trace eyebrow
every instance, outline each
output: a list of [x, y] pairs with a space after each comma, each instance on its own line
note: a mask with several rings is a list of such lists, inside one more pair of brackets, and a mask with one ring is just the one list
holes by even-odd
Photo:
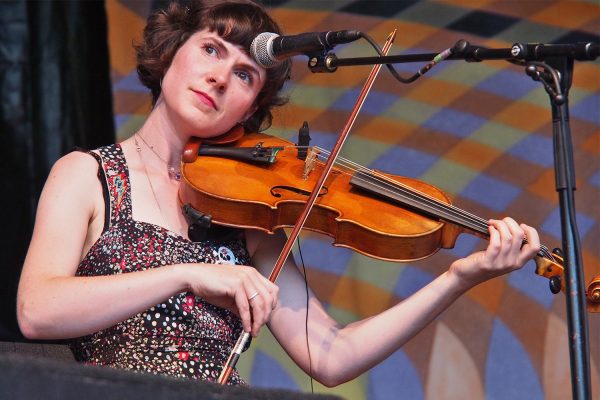
[[[229, 52], [225, 44], [225, 40], [217, 35], [215, 35], [211, 38], [214, 40], [215, 44], [218, 48], [218, 50], [228, 56]], [[248, 70], [251, 74], [255, 75], [255, 79], [260, 80], [261, 75], [258, 69], [253, 64], [246, 62], [242, 62], [241, 65]], [[248, 57], [252, 58], [250, 54], [244, 49], [241, 49], [243, 53], [247, 55]]]

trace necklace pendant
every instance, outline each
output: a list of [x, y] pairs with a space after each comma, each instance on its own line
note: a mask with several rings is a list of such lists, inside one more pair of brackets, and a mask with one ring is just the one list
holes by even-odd
[[173, 180], [180, 181], [181, 179], [181, 171], [176, 169], [172, 166], [169, 166], [168, 169], [168, 174], [170, 178], [171, 179], [175, 179]]

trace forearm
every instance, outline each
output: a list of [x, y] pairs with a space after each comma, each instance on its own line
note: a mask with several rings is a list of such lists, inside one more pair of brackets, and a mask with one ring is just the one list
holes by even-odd
[[[280, 288], [279, 305], [273, 313], [269, 325], [274, 335], [286, 351], [302, 369], [327, 386], [334, 386], [354, 378], [388, 357], [419, 332], [467, 290], [478, 284], [520, 268], [539, 251], [539, 239], [536, 230], [506, 217], [503, 221], [490, 220], [490, 236], [488, 246], [485, 251], [476, 252], [467, 257], [454, 261], [448, 270], [422, 289], [397, 305], [373, 317], [341, 327], [328, 314], [314, 294], [309, 289], [308, 310], [306, 306], [305, 281], [289, 259], [287, 267], [282, 269], [278, 281]], [[268, 247], [258, 247], [254, 259], [264, 271], [274, 264], [277, 254]], [[309, 358], [306, 346], [305, 317], [309, 320], [307, 327], [311, 358]], [[282, 248], [276, 243], [272, 243], [274, 248]], [[282, 236], [274, 238], [283, 241]], [[528, 243], [522, 243], [525, 236]]]
[[20, 288], [18, 298], [18, 310], [19, 324], [23, 333], [26, 337], [38, 339], [56, 339], [82, 336], [111, 326], [153, 306], [173, 295], [186, 290], [186, 283], [182, 264], [118, 275], [87, 277], [53, 277], [37, 280]]
[[396, 351], [432, 321], [466, 290], [454, 276], [446, 272], [412, 296], [391, 308], [373, 317], [350, 324], [342, 328], [319, 331], [312, 331], [309, 324], [309, 332], [312, 353], [317, 355], [313, 359], [312, 369], [317, 373], [317, 378], [329, 386], [334, 386], [354, 378], [380, 362]]

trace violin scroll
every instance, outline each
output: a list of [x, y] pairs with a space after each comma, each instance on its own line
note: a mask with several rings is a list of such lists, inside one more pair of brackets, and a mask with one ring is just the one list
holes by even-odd
[[[547, 257], [538, 256], [534, 258], [536, 265], [536, 269], [535, 273], [541, 276], [548, 278], [550, 289], [553, 294], [556, 294], [561, 291], [565, 292], [564, 263], [564, 259], [562, 256], [562, 251], [559, 249], [553, 249], [551, 258]], [[590, 312], [600, 312], [600, 275], [592, 279], [592, 280], [588, 285], [586, 290], [587, 310]]]
[[596, 308], [596, 311], [600, 311], [600, 275], [594, 278], [589, 284], [586, 293], [588, 298]]

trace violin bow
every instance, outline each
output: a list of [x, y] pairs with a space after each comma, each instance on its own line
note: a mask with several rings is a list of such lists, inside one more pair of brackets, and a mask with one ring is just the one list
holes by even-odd
[[[294, 243], [304, 225], [333, 166], [366, 98], [383, 64], [376, 64], [372, 69], [361, 91], [346, 123], [331, 152], [328, 160], [324, 167], [323, 171], [308, 199], [302, 212], [299, 216], [281, 252], [269, 277], [270, 282], [275, 282], [280, 272], [292, 249]], [[226, 384], [238, 361], [244, 348], [250, 338], [250, 333], [243, 331], [233, 348], [227, 361], [224, 366], [217, 382], [222, 385]], [[397, 30], [393, 30], [388, 37], [382, 49], [383, 55], [387, 55], [392, 45], [396, 35]]]

